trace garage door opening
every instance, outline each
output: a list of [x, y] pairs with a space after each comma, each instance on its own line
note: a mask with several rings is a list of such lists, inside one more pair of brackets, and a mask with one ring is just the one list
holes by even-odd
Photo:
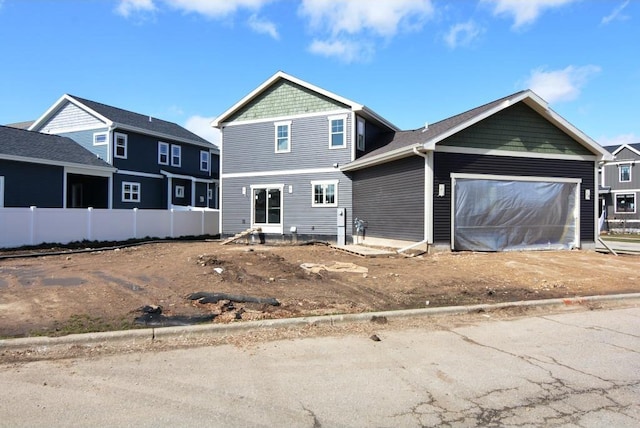
[[546, 249], [571, 249], [579, 246], [579, 211], [580, 179], [452, 174], [452, 250], [486, 251], [539, 250]]

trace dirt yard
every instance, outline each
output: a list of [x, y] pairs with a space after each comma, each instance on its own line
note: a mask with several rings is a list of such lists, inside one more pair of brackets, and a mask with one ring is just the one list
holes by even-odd
[[[0, 337], [16, 337], [32, 335], [54, 335], [149, 326], [158, 321], [182, 323], [185, 317], [208, 316], [215, 324], [244, 320], [486, 303], [636, 292], [640, 292], [640, 256], [614, 256], [589, 251], [482, 253], [439, 253], [408, 258], [404, 256], [365, 258], [322, 245], [276, 246], [234, 244], [223, 246], [218, 241], [143, 244], [124, 248], [23, 258], [0, 258]], [[279, 304], [230, 302], [224, 299], [212, 304], [189, 299], [190, 294], [203, 292], [276, 299]], [[148, 306], [145, 320], [133, 322], [143, 314], [143, 306]], [[13, 254], [8, 252], [0, 252], [0, 257]]]

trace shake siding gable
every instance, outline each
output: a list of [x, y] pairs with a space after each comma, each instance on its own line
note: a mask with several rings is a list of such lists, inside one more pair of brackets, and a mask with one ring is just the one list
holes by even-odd
[[58, 133], [67, 129], [77, 129], [82, 128], [86, 129], [91, 128], [97, 128], [104, 127], [106, 124], [94, 116], [83, 110], [68, 101], [63, 107], [58, 110], [48, 121], [39, 127], [42, 132], [51, 133]]
[[349, 109], [349, 106], [344, 105], [296, 84], [292, 82], [281, 80], [270, 87], [255, 98], [253, 102], [239, 109], [227, 122], [233, 122], [291, 116], [327, 111], [333, 111], [341, 109]]

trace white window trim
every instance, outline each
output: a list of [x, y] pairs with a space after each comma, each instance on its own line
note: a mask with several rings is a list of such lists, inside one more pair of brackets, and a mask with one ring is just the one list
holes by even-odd
[[[328, 116], [328, 141], [329, 149], [342, 149], [347, 147], [347, 114]], [[332, 134], [333, 136], [332, 127], [332, 120], [343, 120], [343, 144], [339, 146], [332, 145]]]
[[[122, 184], [121, 202], [140, 202], [141, 200], [141, 186], [139, 182], [133, 182], [123, 181]], [[125, 198], [125, 186], [129, 184], [132, 188], [131, 193], [132, 196], [129, 200]], [[134, 192], [133, 189], [135, 187], [137, 187], [137, 191]], [[132, 197], [136, 194], [137, 198]]]
[[178, 198], [184, 198], [185, 191], [185, 187], [180, 185], [176, 185], [175, 188], [175, 197]]
[[[357, 118], [356, 131], [356, 145], [357, 150], [361, 151], [365, 151], [366, 149], [366, 120], [363, 118], [358, 116]], [[363, 135], [362, 144], [360, 142], [359, 135], [360, 137], [359, 126], [360, 128], [360, 123], [362, 123], [363, 130], [362, 137]]]
[[[338, 196], [339, 180], [315, 180], [311, 182], [311, 207], [338, 207]], [[315, 185], [320, 185], [325, 186], [330, 185], [334, 185], [334, 203], [315, 203]], [[326, 199], [326, 192], [324, 196]]]
[[[287, 121], [274, 122], [274, 147], [275, 153], [290, 153], [292, 144], [291, 133], [291, 127], [292, 121]], [[286, 126], [288, 135], [287, 138], [287, 150], [278, 150], [278, 126]]]
[[[93, 146], [104, 146], [108, 145], [108, 132], [104, 131], [106, 132], [97, 132], [93, 134]], [[105, 136], [105, 141], [101, 143], [96, 143], [96, 138], [99, 136]]]
[[[618, 173], [619, 182], [622, 183], [631, 182], [632, 180], [632, 164], [630, 163], [626, 163], [624, 164], [620, 164], [618, 167]], [[627, 180], [622, 180], [622, 168], [623, 166], [627, 166], [629, 170], [629, 179]]]
[[[176, 144], [171, 144], [170, 155], [170, 160], [171, 166], [177, 167], [181, 167], [181, 146]], [[177, 154], [178, 161], [174, 163], [174, 149], [178, 148], [176, 149], [178, 149], [178, 156]]]
[[[284, 229], [283, 227], [284, 221], [284, 184], [262, 184], [258, 185], [251, 185], [249, 189], [250, 190], [251, 208], [251, 227], [261, 227], [263, 233], [278, 233], [282, 234]], [[255, 211], [253, 194], [256, 189], [280, 189], [280, 208], [281, 212], [280, 217], [280, 224], [275, 224], [271, 223], [267, 224], [261, 223], [256, 223], [254, 217]]]
[[[616, 214], [635, 214], [637, 211], [637, 197], [636, 192], [617, 192], [613, 194], [613, 198], [614, 212]], [[618, 196], [630, 196], [632, 195], [633, 196], [634, 210], [632, 211], [618, 211], [617, 208], [618, 208], [617, 199]]]
[[[200, 171], [209, 172], [210, 172], [210, 163], [211, 155], [209, 151], [202, 150], [201, 152], [200, 150]], [[203, 168], [203, 163], [206, 162], [206, 166], [207, 167]], [[206, 155], [206, 160], [203, 160], [203, 155]]]
[[[114, 133], [114, 145], [113, 152], [114, 158], [118, 158], [127, 159], [128, 147], [128, 138], [127, 134], [118, 133]], [[118, 152], [118, 140], [121, 136], [122, 137], [124, 142], [124, 155], [122, 156], [117, 154]]]
[[[168, 143], [160, 141], [158, 143], [158, 164], [161, 165], [168, 165], [171, 153], [170, 152], [170, 147], [169, 143]], [[162, 152], [161, 151], [161, 147], [166, 147], [166, 161], [163, 162], [161, 159]]]

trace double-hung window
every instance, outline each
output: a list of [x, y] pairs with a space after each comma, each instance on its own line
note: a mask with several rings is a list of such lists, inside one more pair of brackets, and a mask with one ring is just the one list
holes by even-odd
[[364, 118], [358, 117], [357, 120], [357, 150], [361, 151], [365, 151], [365, 135], [366, 123]]
[[169, 144], [164, 142], [158, 142], [158, 164], [164, 165], [168, 165], [169, 163]]
[[114, 136], [114, 157], [126, 159], [127, 157], [127, 134], [115, 133]]
[[210, 152], [208, 151], [200, 151], [200, 170], [202, 171], [209, 172], [210, 156]]
[[636, 197], [635, 193], [619, 193], [615, 195], [615, 213], [635, 213], [636, 211], [635, 201]]
[[171, 166], [180, 167], [181, 165], [181, 146], [179, 145], [173, 145], [172, 143], [171, 148]]
[[346, 136], [345, 132], [346, 124], [346, 115], [341, 115], [337, 116], [329, 116], [329, 146], [331, 149], [336, 148], [342, 148], [346, 147]]
[[285, 121], [283, 122], [277, 122], [274, 124], [275, 128], [275, 153], [286, 153], [291, 151], [291, 121]]
[[312, 193], [312, 207], [336, 207], [338, 204], [338, 180], [330, 180], [326, 181], [311, 181]]
[[140, 183], [132, 182], [122, 182], [122, 202], [140, 202]]
[[630, 182], [631, 180], [631, 164], [623, 164], [619, 165], [619, 182]]

